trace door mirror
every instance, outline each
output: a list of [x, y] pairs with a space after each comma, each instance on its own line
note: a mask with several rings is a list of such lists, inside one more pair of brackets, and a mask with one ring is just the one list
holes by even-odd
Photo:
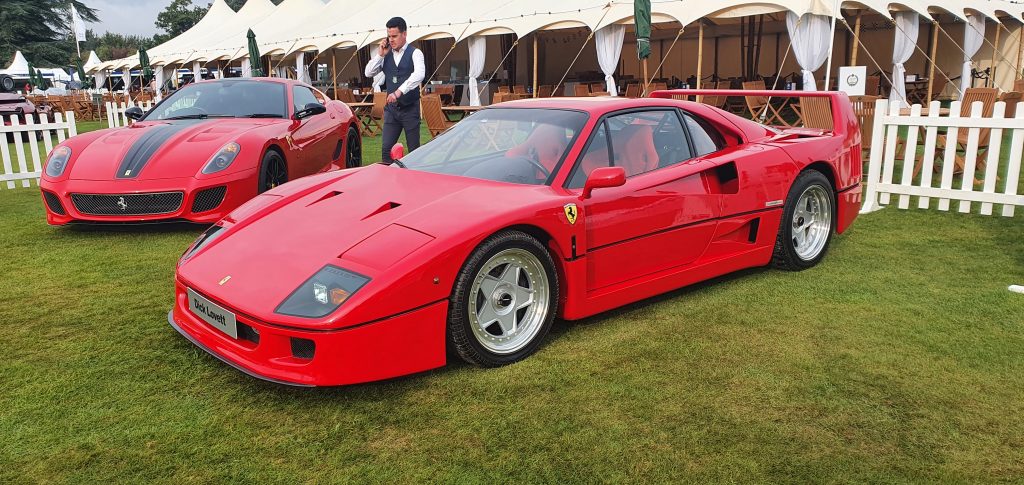
[[404, 147], [401, 143], [397, 143], [390, 149], [390, 156], [392, 160], [400, 160], [404, 155]]
[[583, 199], [590, 198], [591, 194], [594, 189], [616, 187], [624, 185], [626, 180], [626, 176], [624, 168], [620, 167], [602, 167], [593, 170], [589, 175], [584, 186]]
[[137, 121], [141, 119], [145, 114], [141, 108], [136, 106], [128, 108], [125, 112], [125, 116], [129, 119], [133, 121]]
[[318, 115], [326, 112], [327, 108], [323, 105], [318, 103], [309, 103], [301, 110], [297, 111], [294, 115], [294, 119], [299, 120], [312, 116]]

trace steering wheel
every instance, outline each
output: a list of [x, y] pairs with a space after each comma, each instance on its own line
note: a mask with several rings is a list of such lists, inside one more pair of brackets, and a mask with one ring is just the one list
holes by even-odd
[[543, 175], [543, 179], [550, 177], [551, 173], [544, 165], [539, 162], [539, 159], [535, 150], [531, 149], [529, 152], [529, 156], [518, 156], [513, 158], [524, 160], [535, 168], [539, 170]]

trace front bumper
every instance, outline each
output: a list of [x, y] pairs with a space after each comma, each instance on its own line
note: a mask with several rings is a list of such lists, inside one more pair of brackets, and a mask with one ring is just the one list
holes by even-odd
[[[443, 366], [446, 362], [445, 345], [445, 324], [447, 313], [447, 299], [411, 311], [372, 322], [340, 329], [324, 330], [307, 330], [275, 325], [236, 312], [237, 321], [255, 330], [259, 339], [234, 338], [211, 326], [189, 311], [186, 289], [180, 281], [176, 283], [176, 306], [168, 313], [168, 322], [176, 330], [199, 347], [242, 372], [261, 379], [281, 384], [301, 386], [330, 386], [360, 383], [402, 376]], [[292, 339], [304, 339], [313, 342], [315, 350], [310, 358], [295, 357]], [[233, 311], [230, 305], [217, 301], [219, 305]]]
[[[193, 177], [153, 180], [100, 181], [80, 180], [65, 180], [56, 182], [40, 179], [40, 186], [48, 225], [60, 225], [77, 222], [94, 223], [129, 223], [175, 221], [186, 221], [203, 224], [212, 224], [257, 194], [257, 169], [252, 169], [214, 178], [200, 180]], [[167, 192], [183, 192], [184, 196], [180, 206], [174, 211], [158, 214], [128, 215], [98, 215], [82, 213], [73, 202], [70, 194], [120, 195], [162, 193]], [[200, 192], [218, 187], [226, 188], [223, 197], [219, 204], [207, 210], [193, 211], [193, 205]], [[54, 210], [53, 201], [47, 201], [47, 192], [60, 203], [62, 214]]]

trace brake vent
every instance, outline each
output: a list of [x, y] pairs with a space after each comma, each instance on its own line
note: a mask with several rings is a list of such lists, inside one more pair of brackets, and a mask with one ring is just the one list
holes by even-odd
[[344, 192], [333, 190], [323, 195], [323, 196], [309, 204], [308, 207], [334, 197], [342, 194]]
[[363, 218], [362, 220], [365, 220], [371, 217], [390, 210], [397, 208], [401, 206], [401, 204], [394, 202], [387, 202]]

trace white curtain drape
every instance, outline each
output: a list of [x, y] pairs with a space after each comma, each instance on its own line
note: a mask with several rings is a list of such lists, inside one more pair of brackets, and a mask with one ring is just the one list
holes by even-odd
[[252, 77], [252, 71], [250, 61], [247, 57], [241, 60], [241, 77]]
[[625, 30], [625, 26], [613, 24], [603, 27], [595, 32], [595, 42], [598, 62], [604, 74], [608, 93], [612, 96], [617, 96], [617, 91], [613, 74], [618, 66], [619, 60], [623, 45]]
[[154, 70], [154, 75], [156, 90], [155, 96], [157, 101], [160, 101], [162, 98], [162, 88], [164, 84], [166, 76], [166, 66], [156, 66]]
[[95, 72], [93, 76], [94, 76], [95, 84], [96, 89], [102, 89], [106, 88], [106, 81], [108, 76], [107, 72], [103, 70], [98, 70], [100, 71]]
[[296, 68], [297, 78], [300, 82], [311, 83], [310, 78], [308, 70], [306, 65], [305, 60], [304, 52], [301, 51], [296, 54], [295, 64], [296, 62]]
[[972, 61], [973, 57], [979, 50], [984, 40], [984, 36], [986, 25], [984, 16], [969, 14], [967, 16], [968, 21], [965, 27], [963, 49], [965, 53], [962, 70], [960, 91], [961, 97], [967, 88], [972, 87]]
[[907, 103], [905, 82], [906, 72], [904, 63], [908, 61], [914, 51], [917, 44], [919, 31], [919, 14], [911, 11], [901, 11], [894, 14], [894, 18], [896, 27], [894, 37], [892, 80], [893, 86], [890, 95], [890, 102], [899, 103]]
[[806, 14], [798, 16], [790, 10], [787, 14], [787, 29], [791, 39], [793, 52], [802, 70], [803, 82], [803, 90], [810, 91], [817, 91], [814, 76], [814, 71], [821, 67], [827, 58], [829, 51], [830, 20], [828, 16], [812, 14]]
[[198, 61], [194, 61], [193, 64], [192, 69], [194, 76], [194, 81], [200, 81], [202, 78], [201, 70], [203, 65]]
[[122, 71], [122, 80], [124, 84], [124, 88], [125, 92], [129, 91], [132, 82], [131, 79], [131, 73], [129, 68], [124, 68]]
[[469, 61], [468, 76], [469, 80], [468, 85], [470, 98], [470, 106], [480, 106], [481, 102], [479, 96], [478, 77], [483, 73], [484, 65], [486, 58], [486, 36], [475, 36], [468, 39]]

